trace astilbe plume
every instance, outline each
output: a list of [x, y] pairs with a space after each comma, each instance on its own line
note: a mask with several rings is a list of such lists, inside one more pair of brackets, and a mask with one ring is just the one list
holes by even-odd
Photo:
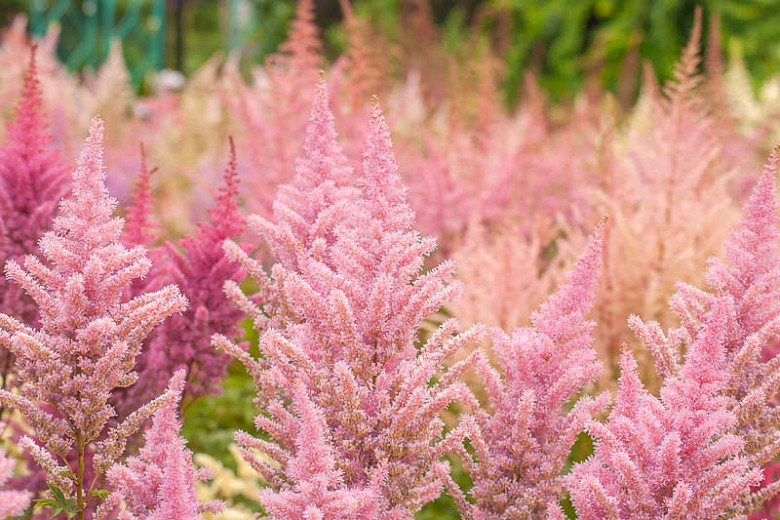
[[[14, 260], [19, 261], [26, 255], [36, 252], [38, 239], [50, 228], [59, 199], [64, 195], [69, 186], [68, 172], [52, 145], [44, 113], [35, 60], [35, 50], [33, 50], [25, 77], [21, 99], [16, 110], [16, 119], [7, 125], [7, 142], [0, 152], [0, 261]], [[35, 325], [37, 318], [37, 309], [32, 299], [21, 291], [20, 287], [2, 278], [0, 282], [0, 311], [14, 316], [27, 325]], [[0, 375], [4, 389], [9, 383], [7, 379], [12, 370], [13, 361], [7, 350], [0, 345]]]
[[[622, 343], [633, 340], [626, 327], [625, 316], [633, 313], [657, 320], [664, 326], [670, 326], [675, 318], [666, 305], [678, 280], [701, 281], [706, 259], [718, 253], [730, 227], [738, 218], [737, 206], [730, 195], [729, 182], [734, 176], [733, 168], [724, 154], [710, 109], [700, 87], [702, 78], [698, 71], [700, 59], [701, 14], [698, 10], [694, 28], [672, 78], [664, 87], [662, 93], [652, 97], [645, 128], [628, 129], [624, 151], [619, 153], [615, 167], [619, 178], [609, 187], [599, 190], [595, 203], [603, 206], [613, 223], [605, 248], [605, 270], [598, 314], [597, 344], [603, 349], [602, 355], [611, 371], [616, 368]], [[651, 364], [640, 358], [640, 372], [649, 382], [652, 375]]]
[[355, 110], [360, 107], [366, 97], [379, 93], [388, 82], [383, 69], [388, 62], [382, 58], [382, 53], [388, 52], [389, 42], [380, 47], [379, 41], [381, 36], [377, 31], [373, 30], [369, 21], [361, 18], [356, 15], [349, 0], [339, 0], [344, 19], [348, 45], [347, 49], [338, 68], [342, 74], [346, 74], [349, 79], [343, 85], [349, 107]]
[[[743, 221], [727, 240], [725, 250], [728, 262], [715, 258], [710, 259], [706, 277], [709, 293], [688, 284], [679, 284], [677, 292], [670, 301], [670, 305], [680, 319], [682, 325], [665, 333], [658, 322], [643, 323], [638, 317], [631, 317], [629, 322], [651, 352], [658, 371], [671, 377], [680, 370], [681, 353], [708, 325], [707, 317], [718, 302], [725, 299], [730, 304], [724, 340], [725, 356], [729, 378], [723, 391], [731, 400], [731, 408], [736, 417], [738, 433], [744, 438], [746, 451], [752, 464], [757, 467], [771, 462], [780, 452], [778, 389], [780, 377], [780, 359], [777, 355], [777, 345], [780, 338], [780, 253], [775, 184], [779, 149], [770, 155], [766, 168], [744, 209]], [[754, 506], [778, 489], [777, 483], [756, 495], [751, 501]]]
[[[609, 403], [606, 393], [598, 398], [581, 397], [570, 410], [567, 405], [591, 382], [595, 381], [601, 372], [601, 365], [592, 346], [595, 323], [586, 319], [594, 298], [601, 262], [604, 226], [603, 221], [594, 232], [583, 255], [555, 294], [532, 315], [532, 327], [514, 329], [511, 336], [494, 328], [492, 346], [504, 378], [493, 367], [479, 364], [492, 413], [483, 412], [466, 417], [450, 438], [459, 440], [454, 450], [459, 453], [473, 482], [470, 492], [474, 502], [467, 502], [457, 487], [449, 486], [464, 517], [478, 519], [535, 519], [558, 514], [563, 491], [562, 473], [574, 442], [588, 420]], [[474, 448], [474, 459], [459, 441], [467, 436]]]
[[31, 497], [29, 492], [24, 491], [6, 490], [2, 489], [11, 477], [15, 465], [15, 461], [7, 456], [4, 451], [0, 450], [0, 519], [21, 515], [29, 507]]
[[678, 373], [664, 381], [659, 399], [646, 391], [638, 377], [636, 360], [630, 352], [624, 351], [621, 360], [621, 374], [616, 402], [606, 424], [591, 421], [586, 429], [596, 442], [593, 456], [574, 467], [567, 485], [579, 518], [584, 520], [609, 518], [622, 519], [669, 519], [738, 518], [739, 509], [734, 505], [747, 496], [750, 486], [760, 481], [761, 474], [743, 455], [744, 440], [734, 433], [736, 418], [729, 408], [729, 399], [724, 393], [728, 380], [724, 348], [729, 330], [728, 318], [731, 302], [723, 298], [715, 302], [705, 325], [689, 348], [685, 361]]
[[[106, 501], [104, 510], [124, 502], [125, 508], [119, 515], [119, 520], [201, 520], [203, 511], [217, 512], [221, 507], [221, 503], [215, 502], [200, 504], [196, 495], [195, 483], [210, 479], [210, 472], [205, 469], [194, 469], [192, 454], [179, 434], [181, 425], [177, 417], [177, 404], [181, 396], [180, 392], [176, 399], [158, 410], [154, 415], [151, 427], [145, 432], [145, 443], [137, 456], [129, 458], [125, 464], [114, 464], [107, 473], [107, 479], [113, 493]], [[179, 370], [173, 377], [179, 392], [183, 386], [185, 373]]]
[[[278, 304], [261, 309], [278, 314], [270, 320], [233, 286], [225, 286], [231, 295], [258, 322], [262, 335], [258, 344], [263, 357], [255, 360], [222, 336], [215, 336], [215, 344], [244, 362], [258, 386], [256, 427], [270, 435], [270, 442], [241, 433], [236, 434], [249, 462], [276, 490], [294, 490], [293, 465], [302, 447], [296, 441], [299, 420], [288, 406], [300, 382], [326, 423], [336, 465], [347, 488], [369, 488], [376, 482], [380, 500], [377, 518], [407, 518], [439, 495], [447, 466], [439, 461], [443, 424], [438, 413], [457, 400], [476, 408], [477, 402], [459, 379], [471, 360], [458, 363], [435, 383], [430, 382], [443, 369], [443, 361], [479, 333], [477, 329], [456, 335], [457, 325], [451, 320], [434, 332], [419, 350], [414, 343], [423, 320], [459, 292], [457, 283], [450, 282], [454, 266], [449, 262], [421, 274], [424, 258], [436, 244], [413, 230], [414, 214], [408, 203], [393, 155], [388, 128], [378, 104], [374, 103], [357, 198], [341, 198], [335, 180], [343, 175], [342, 161], [327, 154], [338, 153], [332, 120], [316, 101], [310, 127], [326, 124], [327, 129], [305, 149], [295, 184], [278, 192], [280, 222], [272, 223], [250, 216], [249, 225], [264, 236], [278, 256], [269, 280], [248, 257], [237, 256], [264, 287], [274, 286]], [[270, 463], [252, 453], [253, 448], [268, 454], [276, 463]], [[301, 233], [307, 221], [315, 225], [308, 233]], [[352, 197], [356, 190], [344, 188]]]
[[294, 484], [291, 488], [278, 491], [268, 488], [261, 490], [260, 501], [271, 518], [275, 520], [372, 520], [377, 518], [380, 496], [378, 488], [382, 478], [381, 471], [377, 479], [367, 488], [347, 488], [343, 481], [343, 475], [335, 466], [334, 450], [329, 437], [327, 424], [322, 413], [310, 400], [303, 384], [298, 384], [293, 395], [294, 407], [298, 420], [296, 424], [298, 430], [295, 436], [296, 454], [288, 463], [287, 473]]
[[312, 102], [311, 84], [315, 81], [319, 72], [325, 65], [319, 33], [315, 20], [315, 6], [313, 0], [302, 0], [297, 3], [296, 13], [287, 39], [280, 47], [280, 52], [269, 57], [263, 69], [254, 73], [254, 86], [244, 86], [240, 77], [233, 78], [240, 85], [236, 97], [230, 101], [234, 106], [238, 121], [244, 129], [242, 133], [248, 141], [244, 147], [249, 150], [249, 161], [254, 171], [260, 171], [264, 174], [247, 177], [247, 183], [253, 194], [246, 202], [252, 211], [264, 216], [271, 215], [275, 190], [280, 186], [291, 181], [294, 174], [293, 164], [305, 135], [307, 111]]
[[544, 301], [563, 277], [560, 252], [545, 257], [543, 240], [553, 231], [552, 226], [540, 226], [529, 239], [523, 232], [520, 224], [514, 220], [490, 226], [475, 221], [471, 224], [453, 253], [453, 258], [457, 265], [457, 277], [463, 284], [463, 296], [448, 305], [448, 310], [463, 323], [469, 324], [478, 322], [507, 330], [526, 325], [532, 310]]
[[[19, 411], [36, 436], [23, 438], [20, 444], [46, 473], [49, 484], [60, 489], [66, 497], [74, 498], [79, 520], [97, 500], [93, 486], [124, 450], [125, 442], [157, 408], [175, 397], [177, 391], [172, 388], [162, 396], [130, 415], [124, 422], [107, 427], [116, 412], [108, 402], [114, 389], [132, 384], [135, 380], [135, 360], [145, 336], [164, 319], [186, 307], [186, 301], [174, 285], [127, 300], [126, 293], [133, 280], [146, 275], [151, 266], [141, 245], [128, 250], [120, 242], [123, 220], [113, 215], [117, 203], [106, 190], [102, 150], [103, 121], [95, 117], [90, 128], [90, 133], [73, 174], [73, 187], [70, 195], [62, 201], [51, 231], [46, 232], [40, 240], [41, 258], [30, 254], [24, 258], [24, 268], [12, 259], [6, 265], [6, 277], [22, 286], [38, 305], [40, 328], [32, 328], [5, 314], [0, 315], [0, 341], [16, 356], [16, 369], [21, 386], [19, 394], [0, 389], [0, 402]], [[86, 471], [94, 475], [90, 482], [85, 481]]]
[[[225, 281], [240, 282], [245, 278], [243, 267], [227, 258], [222, 248], [222, 242], [242, 234], [245, 223], [239, 210], [237, 168], [235, 150], [231, 144], [230, 162], [224, 173], [224, 183], [217, 196], [215, 206], [209, 210], [209, 222], [200, 223], [194, 234], [183, 237], [177, 245], [166, 242], [164, 255], [154, 272], [155, 284], [175, 283], [189, 302], [187, 310], [168, 319], [152, 332], [138, 361], [139, 383], [127, 389], [120, 405], [120, 409], [133, 408], [161, 392], [166, 381], [177, 369], [187, 368], [187, 385], [184, 392], [184, 399], [191, 400], [203, 395], [218, 392], [231, 358], [227, 354], [215, 351], [211, 345], [211, 334], [218, 333], [232, 338], [240, 335], [239, 324], [244, 318], [243, 313], [230, 303], [223, 289]], [[238, 246], [248, 251], [248, 245]]]
[[[329, 245], [334, 239], [333, 229], [345, 217], [344, 208], [347, 203], [358, 198], [359, 192], [352, 184], [353, 172], [337, 140], [334, 119], [329, 107], [328, 91], [325, 82], [321, 77], [313, 102], [302, 148], [302, 157], [296, 160], [296, 173], [291, 182], [280, 186], [273, 202], [274, 223], [257, 215], [250, 215], [247, 220], [249, 227], [264, 238], [270, 254], [279, 266], [272, 277], [266, 276], [261, 265], [253, 260], [240, 248], [230, 242], [226, 243], [226, 252], [233, 259], [240, 260], [252, 277], [261, 282], [261, 297], [264, 306], [269, 308], [265, 314], [252, 311], [254, 304], [250, 302], [244, 309], [255, 321], [255, 326], [261, 326], [267, 322], [267, 315], [277, 318], [292, 311], [277, 309], [279, 288], [274, 278], [283, 275], [282, 270], [295, 271], [299, 269], [300, 250], [310, 250], [315, 243], [324, 242]], [[233, 298], [240, 297], [241, 291], [236, 283], [228, 283]]]
[[158, 169], [149, 167], [146, 149], [142, 142], [140, 146], [141, 164], [140, 171], [132, 193], [130, 204], [126, 207], [125, 222], [122, 238], [124, 244], [129, 248], [137, 245], [147, 246], [156, 239], [156, 235], [151, 217], [153, 209], [153, 203], [151, 189], [151, 177]]

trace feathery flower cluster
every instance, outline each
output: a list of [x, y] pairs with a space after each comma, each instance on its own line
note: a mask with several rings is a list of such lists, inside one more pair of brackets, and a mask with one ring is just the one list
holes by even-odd
[[[35, 49], [33, 48], [28, 69], [25, 75], [21, 99], [16, 110], [16, 119], [7, 125], [7, 143], [0, 151], [0, 261], [14, 260], [19, 262], [25, 255], [35, 253], [37, 241], [51, 226], [57, 203], [70, 186], [68, 172], [51, 143], [51, 138], [47, 130], [35, 60]], [[14, 316], [27, 325], [34, 325], [37, 320], [37, 309], [32, 299], [22, 291], [20, 286], [0, 277], [0, 312]], [[9, 376], [13, 370], [13, 358], [4, 347], [0, 345], [0, 377], [4, 388], [9, 386]]]
[[462, 445], [456, 447], [473, 482], [470, 494], [475, 501], [469, 504], [457, 489], [450, 488], [465, 519], [533, 519], [558, 513], [563, 490], [562, 472], [574, 443], [587, 421], [608, 404], [607, 394], [601, 394], [598, 398], [582, 397], [567, 411], [568, 404], [589, 384], [598, 378], [601, 368], [592, 345], [592, 335], [595, 323], [585, 319], [594, 299], [601, 261], [604, 227], [603, 221], [594, 232], [584, 254], [556, 293], [532, 315], [532, 327], [515, 329], [510, 337], [500, 329], [493, 330], [493, 349], [504, 377], [491, 367], [481, 364], [479, 372], [483, 375], [492, 415], [485, 412], [464, 420], [456, 436], [468, 436], [474, 449], [475, 461]]
[[[723, 391], [731, 400], [730, 408], [735, 415], [738, 434], [744, 439], [746, 452], [755, 466], [768, 465], [780, 452], [780, 413], [776, 405], [778, 397], [777, 382], [780, 378], [780, 362], [774, 350], [780, 337], [780, 319], [777, 315], [780, 305], [780, 252], [775, 184], [778, 161], [778, 149], [771, 154], [763, 173], [745, 207], [743, 221], [727, 240], [725, 249], [728, 263], [716, 258], [710, 260], [706, 277], [711, 293], [687, 284], [678, 283], [678, 291], [669, 302], [680, 319], [682, 325], [665, 333], [657, 322], [644, 323], [635, 316], [628, 321], [651, 352], [658, 371], [665, 376], [674, 376], [680, 369], [680, 354], [709, 325], [708, 316], [716, 305], [727, 306], [727, 320], [724, 324], [724, 351], [728, 380]], [[764, 490], [753, 502], [760, 502], [770, 490]]]
[[[179, 242], [180, 249], [168, 241], [163, 252], [157, 255], [160, 260], [152, 275], [154, 285], [175, 283], [189, 302], [187, 310], [169, 318], [152, 332], [138, 361], [139, 383], [129, 388], [123, 393], [119, 407], [132, 409], [163, 391], [166, 380], [178, 369], [185, 368], [187, 372], [187, 386], [184, 392], [185, 399], [193, 399], [205, 394], [218, 393], [220, 384], [227, 372], [227, 365], [231, 358], [227, 354], [216, 351], [211, 345], [211, 334], [218, 333], [233, 338], [240, 336], [239, 324], [245, 318], [242, 311], [231, 305], [222, 287], [227, 280], [237, 283], [244, 279], [243, 268], [226, 257], [221, 243], [243, 233], [244, 221], [238, 210], [238, 184], [235, 151], [231, 144], [231, 159], [225, 174], [225, 183], [218, 194], [215, 206], [209, 212], [210, 223], [200, 223], [192, 236], [185, 236]], [[149, 227], [139, 216], [132, 221], [139, 221], [138, 228]], [[245, 251], [250, 250], [248, 245], [239, 245]], [[144, 182], [143, 173], [138, 183]], [[148, 208], [148, 202], [142, 205]]]
[[749, 512], [777, 492], [777, 483], [751, 494], [749, 489], [762, 481], [760, 469], [778, 454], [777, 402], [778, 358], [765, 362], [761, 353], [777, 341], [780, 324], [775, 312], [780, 301], [775, 185], [778, 157], [774, 152], [745, 209], [744, 221], [726, 242], [726, 254], [731, 264], [712, 258], [706, 276], [711, 293], [681, 283], [670, 303], [682, 324], [665, 334], [660, 324], [631, 317], [629, 322], [651, 352], [658, 371], [664, 378], [660, 400], [644, 390], [638, 377], [636, 361], [630, 353], [624, 353], [621, 363], [622, 373], [617, 401], [606, 425], [592, 422], [587, 429], [598, 441], [594, 456], [573, 470], [569, 488], [580, 518], [659, 518], [717, 518], [726, 513]]
[[29, 505], [31, 497], [29, 492], [24, 491], [6, 490], [2, 489], [5, 485], [12, 474], [15, 464], [14, 460], [6, 456], [5, 452], [0, 449], [0, 518], [4, 518], [22, 515]]
[[579, 519], [594, 520], [607, 518], [638, 519], [674, 518], [679, 519], [720, 518], [735, 511], [754, 485], [761, 481], [761, 470], [751, 466], [743, 453], [744, 440], [733, 432], [736, 419], [723, 392], [728, 376], [725, 367], [725, 342], [727, 306], [722, 302], [713, 309], [706, 327], [691, 346], [679, 373], [665, 382], [659, 399], [646, 391], [638, 377], [636, 361], [631, 353], [625, 351], [621, 359], [621, 375], [616, 403], [606, 425], [593, 421], [588, 424], [587, 430], [596, 441], [594, 456], [574, 467], [568, 481], [568, 488]]
[[270, 517], [275, 520], [372, 520], [378, 517], [382, 472], [378, 473], [378, 477], [369, 487], [349, 488], [345, 486], [342, 472], [337, 469], [325, 419], [322, 414], [308, 397], [304, 386], [300, 383], [293, 394], [294, 407], [297, 417], [296, 426], [299, 430], [295, 436], [296, 454], [287, 464], [286, 472], [293, 486], [278, 491], [268, 488], [261, 491], [260, 500]]
[[[422, 274], [423, 258], [433, 250], [436, 242], [413, 231], [414, 214], [408, 204], [393, 155], [388, 128], [378, 104], [374, 104], [358, 188], [338, 184], [347, 180], [324, 90], [320, 89], [312, 114], [304, 159], [298, 163], [299, 172], [292, 186], [280, 189], [276, 210], [283, 217], [276, 224], [252, 216], [248, 225], [265, 237], [278, 261], [269, 280], [248, 256], [235, 255], [269, 292], [279, 299], [272, 307], [278, 317], [262, 319], [260, 311], [232, 285], [226, 287], [242, 308], [248, 309], [261, 327], [260, 351], [264, 357], [255, 361], [222, 336], [215, 336], [215, 344], [241, 360], [253, 376], [258, 389], [256, 426], [270, 435], [270, 442], [239, 433], [237, 439], [255, 468], [278, 490], [294, 490], [293, 465], [301, 449], [296, 440], [297, 420], [288, 407], [289, 399], [304, 391], [325, 420], [334, 452], [335, 466], [348, 488], [371, 488], [374, 483], [381, 499], [377, 518], [406, 518], [439, 495], [446, 466], [438, 460], [437, 443], [444, 433], [439, 413], [457, 399], [478, 407], [471, 393], [458, 378], [470, 361], [461, 362], [435, 383], [430, 382], [441, 370], [445, 359], [479, 333], [476, 329], [458, 336], [456, 323], [450, 321], [434, 332], [420, 351], [415, 345], [417, 332], [424, 319], [458, 293], [458, 285], [450, 282], [453, 266], [449, 262]], [[250, 453], [256, 448], [275, 459], [272, 465]]]
[[145, 443], [137, 457], [132, 457], [124, 464], [115, 464], [108, 470], [107, 479], [114, 492], [105, 504], [112, 507], [122, 501], [128, 508], [119, 515], [120, 520], [202, 520], [204, 511], [216, 512], [222, 507], [220, 502], [200, 504], [196, 496], [195, 483], [210, 479], [210, 471], [202, 469], [197, 471], [193, 465], [191, 452], [186, 448], [185, 441], [179, 436], [180, 424], [177, 418], [177, 406], [184, 384], [185, 372], [179, 371], [174, 376], [173, 385], [179, 393], [174, 400], [155, 412], [151, 426], [145, 435]]
[[[32, 328], [7, 315], [0, 315], [0, 341], [15, 356], [21, 394], [0, 389], [0, 402], [19, 411], [33, 431], [36, 439], [26, 437], [20, 443], [45, 471], [50, 485], [56, 487], [68, 498], [74, 498], [80, 520], [96, 498], [92, 485], [122, 453], [128, 436], [133, 435], [152, 413], [175, 396], [173, 389], [129, 416], [124, 422], [107, 428], [115, 412], [109, 401], [113, 389], [133, 384], [135, 361], [145, 336], [165, 318], [186, 308], [186, 301], [174, 285], [127, 300], [124, 296], [133, 280], [145, 276], [151, 267], [142, 245], [127, 250], [120, 242], [123, 220], [113, 216], [116, 204], [104, 185], [105, 174], [102, 156], [103, 121], [96, 117], [73, 175], [72, 193], [62, 201], [51, 231], [45, 233], [40, 242], [41, 258], [29, 254], [24, 260], [24, 267], [12, 260], [5, 265], [8, 278], [23, 287], [39, 309], [39, 328]], [[96, 476], [91, 485], [84, 478], [88, 469]]]

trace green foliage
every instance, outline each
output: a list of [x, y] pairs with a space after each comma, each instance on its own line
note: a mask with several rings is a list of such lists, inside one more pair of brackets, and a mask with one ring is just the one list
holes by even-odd
[[589, 78], [613, 90], [622, 82], [636, 83], [639, 75], [638, 58], [649, 60], [660, 78], [668, 78], [690, 31], [695, 5], [702, 4], [706, 18], [713, 12], [721, 13], [724, 44], [736, 35], [744, 40], [745, 56], [752, 73], [759, 79], [764, 79], [780, 69], [780, 3], [768, 0], [660, 0], [649, 2], [642, 0], [585, 0], [574, 2], [563, 0], [491, 0], [492, 16], [487, 18], [494, 23], [501, 18], [508, 20], [509, 43], [504, 55], [507, 71], [506, 89], [510, 101], [514, 100], [523, 72], [529, 68], [537, 72], [542, 86], [554, 97], [571, 97], [582, 88], [584, 81]]
[[[252, 401], [256, 394], [254, 383], [244, 367], [239, 362], [233, 362], [229, 367], [229, 373], [223, 382], [223, 392], [218, 395], [201, 397], [185, 409], [182, 433], [192, 451], [198, 453], [205, 453], [215, 458], [227, 467], [235, 469], [236, 464], [227, 447], [233, 442], [234, 431], [239, 430], [255, 432], [253, 421], [257, 411]], [[243, 325], [245, 336], [256, 356], [257, 348], [257, 335], [248, 319]]]
[[59, 488], [49, 485], [49, 489], [53, 498], [40, 499], [36, 501], [36, 507], [46, 508], [50, 508], [52, 516], [53, 517], [63, 514], [69, 519], [75, 518], [78, 513], [78, 509], [75, 500], [71, 498], [67, 499]]

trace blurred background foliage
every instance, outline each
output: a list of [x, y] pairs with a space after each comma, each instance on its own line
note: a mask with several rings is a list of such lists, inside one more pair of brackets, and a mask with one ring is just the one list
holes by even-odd
[[[651, 62], [659, 78], [667, 78], [691, 27], [694, 4], [701, 3], [707, 13], [720, 13], [722, 20], [722, 42], [725, 49], [740, 44], [753, 79], [758, 83], [780, 69], [780, 1], [769, 0], [537, 0], [353, 0], [356, 14], [371, 21], [376, 37], [392, 43], [394, 49], [415, 44], [420, 29], [427, 31], [428, 42], [442, 46], [456, 60], [469, 53], [490, 51], [504, 65], [502, 79], [507, 102], [514, 103], [524, 71], [534, 71], [544, 89], [556, 99], [567, 99], [588, 86], [604, 86], [627, 100], [636, 94], [643, 59]], [[146, 72], [166, 66], [190, 74], [215, 53], [239, 53], [244, 67], [261, 62], [282, 43], [296, 6], [293, 0], [1, 0], [0, 19], [6, 25], [15, 14], [26, 11], [34, 22], [32, 31], [42, 33], [50, 21], [57, 23], [61, 31], [59, 55], [74, 70], [97, 66], [107, 55], [111, 37], [122, 37], [125, 55], [135, 83], [142, 87]], [[345, 47], [343, 16], [338, 0], [316, 0], [316, 14], [329, 58], [334, 60]]]

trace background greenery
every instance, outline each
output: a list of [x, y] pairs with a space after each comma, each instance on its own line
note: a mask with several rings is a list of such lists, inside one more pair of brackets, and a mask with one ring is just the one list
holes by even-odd
[[[513, 102], [524, 70], [534, 70], [544, 88], [556, 98], [570, 98], [587, 85], [601, 85], [627, 97], [635, 93], [642, 60], [649, 60], [661, 79], [668, 76], [690, 29], [695, 4], [702, 4], [706, 14], [719, 13], [722, 18], [722, 43], [727, 47], [739, 40], [753, 78], [757, 83], [780, 70], [780, 2], [776, 0], [571, 0], [429, 0], [432, 19], [441, 29], [442, 44], [454, 52], [466, 41], [483, 40], [505, 64], [504, 89], [508, 102]], [[14, 14], [23, 11], [50, 13], [64, 3], [69, 6], [62, 28], [60, 54], [65, 61], [83, 36], [76, 21], [95, 6], [99, 12], [109, 5], [115, 6], [117, 20], [131, 8], [159, 3], [164, 4], [165, 18], [161, 65], [191, 73], [216, 52], [240, 51], [245, 63], [259, 63], [282, 42], [295, 9], [295, 0], [0, 0], [0, 22], [7, 24]], [[370, 19], [377, 33], [394, 42], [403, 37], [404, 13], [421, 4], [420, 0], [353, 0], [357, 14]], [[342, 14], [337, 0], [316, 0], [317, 22], [323, 30], [328, 58], [333, 59], [343, 50]], [[128, 34], [124, 52], [131, 68], [143, 58], [150, 38], [141, 20], [138, 31]], [[95, 46], [95, 56], [85, 66], [94, 66], [106, 56], [107, 45]], [[144, 76], [134, 75], [139, 84]]]

